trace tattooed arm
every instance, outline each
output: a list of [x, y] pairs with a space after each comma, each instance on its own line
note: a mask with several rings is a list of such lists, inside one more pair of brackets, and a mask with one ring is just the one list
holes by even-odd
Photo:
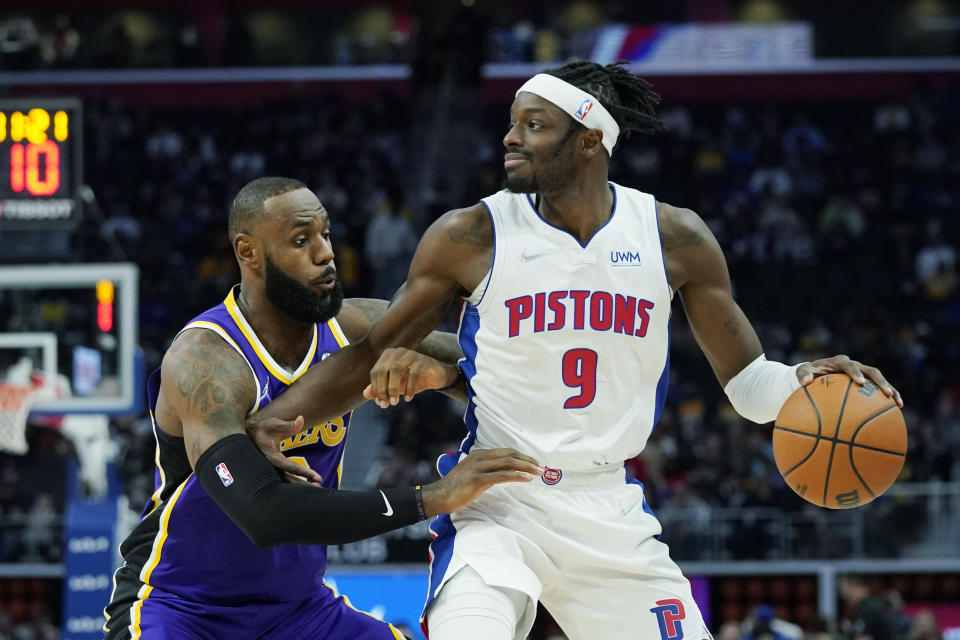
[[[363, 298], [352, 298], [344, 300], [343, 307], [337, 317], [339, 323], [349, 342], [356, 342], [363, 338], [372, 325], [383, 316], [387, 309], [389, 304], [386, 300]], [[437, 331], [433, 331], [415, 348], [417, 352], [443, 362], [450, 363], [456, 363], [463, 355], [455, 334]]]
[[240, 355], [215, 333], [205, 329], [190, 329], [179, 336], [164, 356], [161, 373], [161, 385], [156, 410], [156, 419], [161, 428], [172, 435], [183, 437], [189, 462], [194, 469], [198, 459], [209, 446], [227, 435], [244, 432], [244, 418], [252, 407], [256, 396], [255, 386], [249, 368]]
[[658, 202], [657, 212], [668, 279], [672, 289], [679, 293], [693, 333], [722, 386], [763, 353], [760, 342], [748, 319], [733, 298], [727, 265], [721, 249], [712, 233], [700, 217], [692, 211]]

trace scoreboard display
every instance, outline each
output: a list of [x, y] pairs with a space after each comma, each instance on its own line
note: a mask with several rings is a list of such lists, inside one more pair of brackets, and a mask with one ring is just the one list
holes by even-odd
[[0, 100], [0, 228], [24, 229], [74, 226], [80, 217], [79, 189], [82, 184], [82, 110], [80, 102], [74, 99]]

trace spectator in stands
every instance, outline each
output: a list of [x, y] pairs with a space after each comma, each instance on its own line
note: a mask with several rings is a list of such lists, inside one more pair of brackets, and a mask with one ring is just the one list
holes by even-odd
[[15, 627], [12, 634], [12, 640], [60, 640], [60, 631], [51, 621], [49, 613], [45, 610], [41, 610], [28, 617], [24, 622], [22, 622]]
[[792, 623], [776, 618], [774, 610], [770, 605], [760, 604], [755, 607], [752, 615], [742, 622], [743, 633], [742, 640], [801, 640], [804, 634], [800, 627]]
[[41, 34], [40, 41], [40, 51], [42, 59], [47, 66], [58, 68], [69, 67], [74, 60], [81, 41], [79, 32], [74, 28], [68, 15], [60, 14], [53, 17], [53, 28]]
[[743, 636], [741, 632], [740, 626], [737, 622], [731, 621], [727, 621], [722, 626], [716, 637], [716, 640], [743, 640]]
[[847, 574], [839, 577], [838, 582], [838, 588], [841, 596], [850, 608], [850, 613], [846, 628], [848, 636], [851, 640], [896, 640], [891, 613], [886, 603], [880, 597], [873, 595], [867, 580], [864, 576], [856, 574]]
[[373, 277], [372, 297], [389, 300], [405, 280], [410, 261], [418, 241], [418, 237], [409, 220], [398, 214], [391, 202], [383, 196], [378, 204], [376, 212], [367, 227], [364, 246], [366, 255]]
[[798, 154], [806, 152], [820, 153], [826, 151], [827, 143], [819, 128], [812, 124], [806, 113], [800, 113], [796, 118], [793, 125], [784, 132], [782, 144], [784, 151], [791, 154]]
[[830, 631], [831, 625], [825, 618], [817, 616], [809, 626], [807, 633], [804, 637], [804, 640], [835, 640], [835, 636]]
[[906, 640], [914, 621], [905, 612], [905, 602], [900, 592], [896, 589], [887, 589], [882, 595], [891, 613], [891, 617], [896, 638]]
[[54, 506], [53, 497], [47, 493], [38, 493], [33, 503], [26, 515], [23, 538], [24, 546], [24, 559], [41, 562], [59, 559], [55, 526], [60, 517]]
[[932, 611], [926, 609], [918, 612], [910, 629], [907, 640], [943, 640], [943, 636], [940, 630], [935, 616]]

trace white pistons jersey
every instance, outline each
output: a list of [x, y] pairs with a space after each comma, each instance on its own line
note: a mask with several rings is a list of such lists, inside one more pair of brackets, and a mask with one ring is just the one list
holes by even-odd
[[672, 293], [666, 278], [654, 197], [610, 182], [614, 197], [613, 214], [584, 247], [575, 236], [546, 222], [536, 211], [531, 195], [503, 191], [484, 199], [494, 224], [495, 246], [492, 269], [464, 304], [458, 336], [466, 358], [461, 364], [470, 384], [466, 423], [469, 433], [462, 449], [511, 447], [537, 458], [544, 466], [566, 470], [589, 470], [597, 465], [618, 464], [642, 451], [664, 405], [669, 374], [669, 322]]

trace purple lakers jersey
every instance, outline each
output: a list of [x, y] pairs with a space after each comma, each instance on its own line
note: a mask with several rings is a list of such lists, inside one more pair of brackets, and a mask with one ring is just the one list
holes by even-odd
[[[326, 566], [325, 546], [289, 545], [262, 549], [255, 546], [208, 495], [190, 468], [183, 440], [165, 433], [153, 419], [162, 376], [159, 367], [148, 380], [148, 397], [156, 442], [155, 491], [143, 510], [141, 521], [120, 548], [127, 565], [137, 570], [145, 589], [155, 588], [190, 601], [223, 605], [302, 600], [320, 591]], [[214, 331], [246, 360], [256, 385], [257, 397], [251, 415], [273, 400], [310, 367], [346, 344], [346, 339], [335, 319], [315, 326], [313, 338], [304, 359], [295, 371], [284, 370], [268, 353], [235, 302], [240, 287], [235, 287], [221, 304], [197, 316], [183, 328]], [[343, 450], [350, 417], [349, 413], [320, 425], [313, 425], [282, 443], [281, 449], [291, 459], [320, 473], [325, 487], [339, 488]]]

